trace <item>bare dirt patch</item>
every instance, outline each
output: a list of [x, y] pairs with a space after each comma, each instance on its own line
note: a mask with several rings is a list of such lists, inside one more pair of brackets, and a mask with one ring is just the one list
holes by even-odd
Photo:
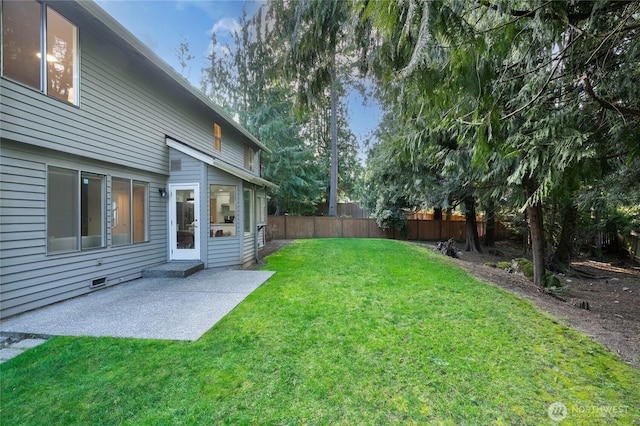
[[464, 253], [454, 261], [471, 274], [483, 280], [494, 284], [532, 302], [541, 309], [551, 314], [563, 323], [594, 338], [618, 355], [626, 362], [640, 369], [640, 265], [618, 257], [608, 256], [602, 259], [578, 258], [572, 262], [572, 268], [576, 273], [559, 276], [562, 286], [557, 297], [550, 295], [521, 275], [483, 265], [487, 262], [508, 262], [515, 258], [521, 257], [532, 258], [524, 252], [521, 245], [507, 241], [497, 243], [495, 254], [487, 253]]

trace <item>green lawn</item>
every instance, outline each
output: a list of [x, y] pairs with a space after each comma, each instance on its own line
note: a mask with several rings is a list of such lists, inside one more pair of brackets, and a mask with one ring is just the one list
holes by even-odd
[[[640, 424], [640, 373], [585, 336], [564, 327], [523, 300], [471, 278], [444, 257], [410, 244], [388, 240], [332, 240], [300, 240], [269, 257], [266, 269], [278, 272], [198, 341], [194, 343], [107, 338], [55, 338], [1, 365], [1, 424], [343, 424], [499, 424], [512, 425], [569, 424]], [[556, 401], [565, 405], [566, 417], [560, 424], [549, 418], [548, 407]]]

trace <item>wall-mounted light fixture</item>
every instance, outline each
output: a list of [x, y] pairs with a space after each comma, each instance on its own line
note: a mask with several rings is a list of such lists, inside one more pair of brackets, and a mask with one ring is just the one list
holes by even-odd
[[166, 196], [166, 189], [164, 188], [159, 188], [159, 193], [161, 198], [165, 198]]

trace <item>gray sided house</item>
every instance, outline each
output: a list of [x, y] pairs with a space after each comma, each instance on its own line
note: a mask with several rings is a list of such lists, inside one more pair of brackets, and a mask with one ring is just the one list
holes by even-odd
[[276, 187], [260, 177], [260, 153], [268, 149], [186, 81], [93, 2], [81, 1], [2, 1], [2, 69], [0, 85], [0, 316], [6, 317], [140, 277], [143, 270], [172, 261], [197, 260], [207, 268], [243, 267], [256, 261], [258, 248], [263, 242], [266, 219], [266, 187]]

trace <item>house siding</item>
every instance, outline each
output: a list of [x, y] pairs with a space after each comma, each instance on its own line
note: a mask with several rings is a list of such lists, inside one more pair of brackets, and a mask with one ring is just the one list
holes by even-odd
[[169, 158], [170, 164], [179, 164], [179, 169], [171, 169], [169, 181], [171, 183], [190, 183], [201, 182], [203, 177], [203, 171], [205, 164], [191, 157], [173, 149], [170, 149], [170, 153]]
[[[115, 50], [88, 29], [81, 28], [80, 106], [73, 106], [5, 78], [0, 79], [2, 119], [2, 136], [6, 138], [68, 153], [121, 164], [144, 170], [168, 174], [168, 149], [162, 147], [164, 135], [169, 135], [227, 163], [242, 165], [244, 149], [243, 136], [212, 111], [197, 105], [188, 100], [187, 94], [168, 79], [144, 69], [135, 69]], [[213, 122], [222, 126], [222, 152], [213, 150]]]
[[[117, 27], [84, 3], [66, 2], [47, 3], [77, 26], [79, 35], [80, 82], [78, 87], [79, 105], [71, 105], [0, 75], [0, 311], [0, 316], [5, 317], [94, 291], [90, 286], [92, 280], [104, 277], [108, 286], [140, 277], [143, 269], [165, 262], [169, 257], [168, 214], [169, 200], [160, 197], [158, 190], [172, 183], [200, 183], [201, 222], [209, 224], [209, 185], [213, 183], [237, 185], [237, 218], [241, 221], [242, 180], [167, 147], [165, 137], [169, 136], [215, 159], [243, 169], [245, 144], [256, 149], [257, 144], [209, 104], [181, 85], [179, 78], [130, 45]], [[105, 213], [106, 242], [104, 248], [53, 254], [47, 254], [47, 166], [61, 167], [105, 176], [105, 205], [110, 206], [112, 178], [125, 178], [149, 183], [149, 242], [113, 247], [109, 208]], [[199, 227], [202, 259], [207, 267], [237, 267], [256, 255], [242, 233], [242, 223], [238, 222], [238, 236], [228, 238], [211, 238], [208, 225]], [[213, 144], [213, 123], [220, 124], [222, 131], [222, 151], [215, 151]], [[171, 159], [181, 159], [181, 171], [171, 171]], [[259, 154], [253, 171], [248, 172], [259, 177]]]
[[255, 234], [245, 234], [243, 240], [243, 265], [247, 265], [255, 262], [256, 257], [255, 244]]
[[[144, 268], [164, 262], [166, 258], [166, 201], [158, 196], [158, 188], [164, 185], [166, 177], [142, 171], [124, 170], [116, 166], [84, 158], [62, 155], [58, 152], [39, 149], [36, 153], [23, 145], [2, 139], [0, 151], [0, 227], [0, 256], [2, 260], [2, 268], [0, 274], [0, 309], [4, 317], [94, 291], [90, 286], [92, 280], [105, 277], [107, 286], [138, 278]], [[148, 242], [115, 247], [111, 247], [110, 216], [106, 214], [107, 247], [56, 254], [47, 254], [46, 211], [46, 173], [49, 165], [105, 175], [108, 188], [113, 177], [123, 177], [149, 183], [149, 211], [148, 224], [150, 233]], [[107, 206], [110, 201], [110, 192], [107, 187]]]

